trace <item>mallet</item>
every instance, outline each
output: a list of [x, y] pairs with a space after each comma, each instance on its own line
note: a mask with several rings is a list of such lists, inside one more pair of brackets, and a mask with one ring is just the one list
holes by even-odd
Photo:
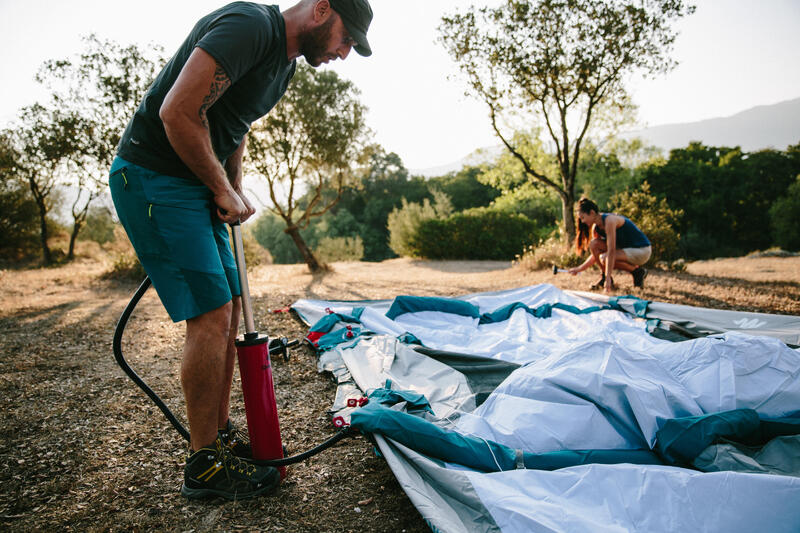
[[555, 265], [553, 265], [552, 269], [553, 275], [557, 275], [559, 273], [568, 273], [568, 269], [559, 268]]

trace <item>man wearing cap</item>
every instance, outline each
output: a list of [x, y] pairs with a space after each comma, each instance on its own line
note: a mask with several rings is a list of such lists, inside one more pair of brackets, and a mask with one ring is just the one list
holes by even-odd
[[312, 66], [347, 57], [352, 47], [363, 57], [372, 54], [366, 35], [373, 14], [367, 0], [302, 0], [283, 13], [275, 6], [235, 1], [202, 18], [156, 78], [124, 132], [110, 172], [110, 188], [118, 216], [172, 321], [187, 321], [181, 376], [191, 435], [190, 450], [184, 470], [182, 494], [190, 498], [219, 496], [230, 499], [248, 498], [272, 490], [280, 480], [277, 469], [255, 465], [249, 458], [249, 445], [230, 424], [228, 412], [235, 353], [234, 343], [241, 307], [238, 278], [225, 223], [243, 222], [256, 211], [242, 192], [242, 157], [250, 124], [269, 112], [283, 95], [295, 71], [296, 59], [301, 56]]

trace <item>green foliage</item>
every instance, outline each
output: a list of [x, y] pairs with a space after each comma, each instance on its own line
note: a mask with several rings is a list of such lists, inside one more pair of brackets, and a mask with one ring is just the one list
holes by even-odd
[[338, 216], [340, 211], [345, 210], [354, 218], [358, 226], [357, 231], [339, 232], [331, 236], [349, 236], [360, 235], [364, 245], [364, 261], [380, 261], [397, 256], [389, 246], [389, 231], [387, 227], [388, 217], [392, 210], [400, 207], [403, 198], [412, 203], [420, 203], [426, 198], [432, 198], [425, 179], [417, 177], [410, 177], [399, 156], [394, 153], [387, 153], [377, 146], [371, 146], [368, 152], [369, 160], [366, 171], [355, 186], [345, 190], [339, 203], [332, 211]]
[[480, 181], [479, 176], [483, 175], [483, 169], [479, 167], [468, 166], [457, 172], [452, 172], [444, 176], [432, 178], [428, 181], [429, 188], [441, 190], [451, 199], [453, 209], [457, 212], [476, 207], [486, 207], [501, 194], [496, 188]]
[[389, 215], [387, 224], [390, 236], [389, 245], [396, 254], [406, 257], [415, 257], [419, 255], [416, 243], [417, 233], [422, 223], [427, 220], [447, 218], [453, 211], [448, 197], [443, 193], [435, 191], [433, 205], [427, 198], [421, 203], [409, 202], [403, 197], [400, 209], [393, 209]]
[[326, 263], [342, 261], [360, 261], [364, 253], [364, 247], [363, 242], [359, 236], [353, 237], [323, 237], [316, 246], [315, 251], [320, 260]]
[[682, 248], [685, 257], [704, 258], [729, 255], [741, 255], [750, 251], [767, 249], [772, 245], [772, 239], [767, 215], [771, 206], [784, 194], [800, 172], [800, 159], [793, 154], [791, 146], [786, 152], [767, 150], [745, 154], [738, 148], [704, 146], [700, 143], [691, 143], [687, 148], [672, 150], [668, 162], [651, 165], [644, 170], [645, 179], [649, 182], [655, 195], [669, 200], [671, 207], [684, 211], [684, 216], [676, 229], [683, 235]]
[[477, 208], [442, 219], [433, 218], [422, 221], [410, 242], [413, 251], [411, 255], [435, 259], [452, 259], [509, 260], [521, 253], [526, 244], [538, 240], [536, 224], [523, 215], [514, 214], [483, 208]]
[[644, 181], [639, 190], [625, 191], [614, 195], [610, 200], [610, 211], [629, 217], [642, 230], [651, 242], [652, 248], [652, 254], [649, 263], [674, 259], [677, 251], [680, 237], [675, 228], [683, 214], [681, 210], [671, 209], [665, 199], [658, 199], [651, 193], [649, 184]]
[[252, 234], [258, 244], [270, 252], [274, 264], [294, 264], [302, 261], [302, 257], [291, 239], [285, 232], [286, 226], [285, 222], [278, 216], [270, 212], [266, 212], [256, 220], [252, 230]]
[[641, 183], [642, 177], [633, 167], [625, 167], [620, 160], [615, 147], [607, 151], [600, 151], [594, 144], [588, 143], [581, 152], [578, 174], [577, 188], [582, 191], [582, 195], [592, 199], [601, 209], [608, 205], [611, 197], [620, 192], [633, 189]]
[[800, 175], [797, 180], [789, 186], [785, 195], [775, 201], [769, 212], [774, 243], [786, 250], [796, 251], [800, 251], [800, 225], [798, 225], [798, 218], [800, 215]]
[[553, 231], [547, 238], [537, 243], [527, 246], [520, 255], [515, 258], [514, 265], [529, 270], [551, 269], [553, 265], [563, 268], [567, 268], [577, 266], [581, 264], [582, 260], [581, 256], [576, 253], [573, 244], [562, 237], [557, 231]]
[[37, 237], [38, 233], [38, 210], [29, 190], [17, 179], [16, 172], [19, 155], [11, 141], [10, 132], [0, 132], [0, 257], [13, 260], [17, 260], [32, 254], [39, 244]]
[[29, 192], [13, 183], [0, 183], [0, 257], [15, 260], [30, 256], [36, 251], [39, 245], [38, 234], [38, 211], [35, 203], [31, 197]]
[[561, 202], [553, 192], [534, 186], [531, 182], [526, 182], [515, 189], [504, 193], [492, 202], [491, 207], [494, 210], [509, 213], [515, 213], [523, 215], [537, 224], [538, 228], [548, 228], [547, 233], [554, 230], [561, 211]]
[[103, 279], [109, 279], [121, 281], [130, 281], [141, 282], [147, 275], [144, 269], [133, 251], [129, 251], [117, 254], [110, 269], [103, 274]]
[[102, 245], [106, 243], [114, 241], [115, 237], [114, 233], [115, 223], [109, 210], [104, 207], [95, 206], [89, 209], [86, 219], [85, 227], [80, 238], [84, 240], [90, 240]]

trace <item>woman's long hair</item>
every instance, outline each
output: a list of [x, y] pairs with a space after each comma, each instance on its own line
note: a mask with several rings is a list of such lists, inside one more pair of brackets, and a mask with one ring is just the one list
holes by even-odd
[[[577, 222], [578, 230], [576, 237], [576, 249], [579, 254], [584, 252], [588, 247], [591, 240], [590, 229], [588, 225], [584, 223], [578, 218]], [[593, 210], [599, 213], [599, 208], [594, 202], [587, 198], [583, 198], [579, 201], [578, 208], [579, 213], [589, 213]]]

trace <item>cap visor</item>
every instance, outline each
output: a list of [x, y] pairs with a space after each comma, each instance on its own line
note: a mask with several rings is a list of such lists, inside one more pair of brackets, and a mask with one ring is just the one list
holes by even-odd
[[356, 44], [354, 47], [357, 53], [362, 56], [367, 57], [372, 55], [372, 51], [366, 37], [366, 34], [358, 32], [355, 34], [350, 34], [356, 42]]

